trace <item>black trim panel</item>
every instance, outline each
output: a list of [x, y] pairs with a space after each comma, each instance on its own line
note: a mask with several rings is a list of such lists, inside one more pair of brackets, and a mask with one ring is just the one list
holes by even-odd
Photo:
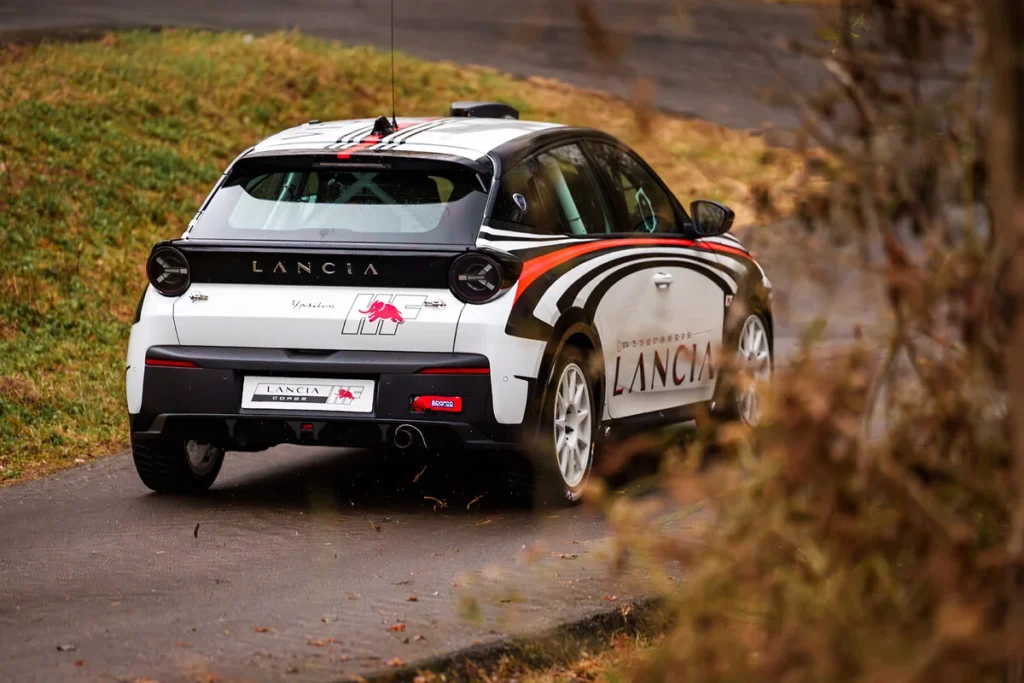
[[296, 249], [280, 246], [270, 248], [240, 244], [230, 246], [201, 244], [189, 239], [169, 243], [181, 250], [188, 260], [192, 284], [214, 283], [321, 286], [374, 286], [446, 289], [448, 285], [448, 273], [455, 255], [472, 249], [468, 247], [456, 250], [404, 252], [384, 251], [377, 247], [373, 250], [356, 250], [335, 245], [329, 250], [304, 248]]
[[479, 354], [457, 353], [424, 353], [368, 351], [339, 351], [331, 352], [254, 348], [183, 346], [154, 346], [147, 351], [147, 358], [193, 362], [203, 368], [248, 371], [275, 371], [305, 374], [316, 373], [382, 374], [395, 373], [414, 373], [427, 368], [489, 368], [488, 358]]
[[[487, 357], [474, 354], [379, 352], [342, 352], [310, 353], [282, 350], [200, 347], [152, 347], [147, 357], [198, 363], [200, 368], [148, 366], [144, 374], [142, 404], [138, 414], [131, 416], [132, 431], [146, 436], [203, 440], [232, 449], [260, 450], [281, 443], [364, 446], [379, 445], [393, 427], [405, 423], [421, 425], [430, 445], [502, 448], [516, 441], [520, 426], [498, 424], [493, 413], [489, 374], [418, 374], [424, 368], [488, 367]], [[372, 379], [377, 383], [372, 413], [350, 413], [241, 409], [244, 376], [254, 374], [281, 377], [335, 377]], [[418, 413], [411, 410], [412, 397], [425, 395], [458, 396], [464, 400], [462, 413]], [[314, 424], [313, 430], [300, 429], [301, 424]]]

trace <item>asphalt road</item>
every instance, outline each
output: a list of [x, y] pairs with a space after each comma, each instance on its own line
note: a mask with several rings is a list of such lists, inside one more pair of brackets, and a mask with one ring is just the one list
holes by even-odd
[[[822, 80], [821, 72], [814, 63], [787, 55], [776, 42], [782, 36], [814, 42], [822, 11], [804, 7], [724, 0], [595, 0], [603, 24], [612, 34], [610, 51], [620, 57], [613, 66], [593, 56], [574, 2], [541, 0], [396, 0], [396, 46], [403, 52], [427, 58], [488, 65], [519, 75], [540, 75], [629, 97], [639, 76], [656, 82], [658, 104], [666, 109], [715, 121], [736, 128], [795, 128], [799, 120], [780, 95], [790, 88], [811, 89]], [[78, 0], [4, 0], [0, 5], [0, 34], [45, 34], [56, 29], [155, 26], [189, 26], [257, 31], [297, 28], [305, 32], [349, 43], [370, 44], [386, 49], [390, 40], [387, 0]]]
[[[420, 463], [385, 464], [378, 453], [282, 447], [263, 454], [229, 454], [218, 483], [206, 497], [180, 498], [152, 495], [138, 480], [129, 456], [112, 457], [50, 478], [0, 490], [0, 681], [121, 680], [148, 677], [162, 681], [189, 680], [209, 674], [232, 680], [322, 681], [386, 668], [394, 657], [409, 662], [527, 629], [541, 628], [609, 605], [604, 595], [635, 596], [629, 585], [608, 576], [601, 549], [607, 530], [603, 520], [581, 508], [535, 514], [474, 459], [445, 467], [432, 462], [415, 485]], [[436, 511], [428, 495], [447, 501], [448, 508]], [[479, 494], [486, 494], [467, 511], [466, 506]], [[475, 603], [480, 619], [471, 619]]]

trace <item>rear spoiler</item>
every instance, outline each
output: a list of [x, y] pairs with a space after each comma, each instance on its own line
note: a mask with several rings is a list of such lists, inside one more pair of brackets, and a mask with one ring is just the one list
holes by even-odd
[[385, 165], [399, 164], [404, 160], [437, 162], [459, 164], [475, 172], [487, 175], [493, 175], [495, 171], [491, 158], [485, 155], [477, 159], [471, 159], [457, 155], [449, 154], [392, 149], [384, 151], [375, 151], [367, 150], [352, 154], [347, 159], [339, 159], [336, 151], [320, 147], [314, 148], [279, 150], [271, 150], [251, 152], [236, 160], [236, 163], [254, 159], [265, 159], [282, 158], [291, 161], [293, 157], [309, 157], [317, 161], [345, 164], [366, 164]]

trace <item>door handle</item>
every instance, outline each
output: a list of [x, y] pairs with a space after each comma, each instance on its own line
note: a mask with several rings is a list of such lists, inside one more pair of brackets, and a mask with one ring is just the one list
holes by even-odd
[[674, 279], [670, 273], [659, 272], [654, 275], [652, 279], [656, 287], [660, 289], [664, 289], [671, 285]]

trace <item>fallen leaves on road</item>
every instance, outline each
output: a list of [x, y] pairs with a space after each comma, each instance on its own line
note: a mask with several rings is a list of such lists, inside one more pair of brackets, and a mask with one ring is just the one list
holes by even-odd
[[475, 525], [479, 526], [486, 525], [492, 523], [493, 520], [489, 519], [487, 520], [486, 520]]
[[68, 643], [70, 644], [58, 644], [56, 647], [57, 650], [62, 652], [73, 651], [77, 650], [77, 645]]
[[155, 679], [150, 678], [146, 677], [138, 677], [131, 680], [131, 683], [161, 683]]
[[399, 668], [405, 665], [405, 661], [398, 657], [396, 657], [386, 661], [387, 665], [394, 668]]
[[615, 595], [604, 595], [602, 599], [606, 601], [613, 602], [617, 601], [618, 597]]
[[273, 629], [269, 627], [254, 627], [253, 630], [254, 633], [266, 633], [271, 632], [275, 629]]
[[436, 511], [445, 509], [449, 506], [446, 501], [430, 496], [424, 496], [423, 499], [434, 501], [433, 509], [436, 513]]
[[424, 466], [420, 472], [413, 477], [412, 483], [417, 483], [427, 469], [427, 467], [425, 464]]
[[415, 642], [419, 642], [426, 641], [426, 637], [424, 635], [420, 634], [413, 639]]
[[74, 662], [75, 667], [80, 667], [84, 666], [84, 660], [80, 659]]
[[620, 613], [622, 617], [627, 617], [632, 611], [632, 605], [623, 605], [620, 609]]
[[350, 592], [349, 591], [346, 595], [346, 596], [348, 600], [357, 600], [361, 597], [359, 596], [361, 595]]
[[481, 500], [486, 494], [486, 492], [480, 495], [479, 495], [474, 498], [468, 503], [466, 507], [467, 511], [469, 510], [471, 506]]
[[368, 519], [368, 521], [370, 525], [376, 532], [380, 533], [381, 529], [381, 526], [374, 523], [372, 520]]
[[553, 553], [554, 556], [560, 559], [573, 560], [578, 558], [578, 553]]
[[323, 647], [330, 644], [342, 644], [342, 641], [336, 639], [332, 637], [322, 638], [317, 639], [307, 636], [307, 644], [316, 647]]
[[195, 539], [198, 539], [198, 532], [200, 527], [200, 523], [197, 523], [193, 531], [193, 535]]
[[402, 623], [395, 623], [387, 629], [392, 632], [404, 632], [406, 629], [406, 624]]
[[413, 595], [414, 596], [409, 596], [407, 600], [409, 602], [418, 602], [418, 597]]

